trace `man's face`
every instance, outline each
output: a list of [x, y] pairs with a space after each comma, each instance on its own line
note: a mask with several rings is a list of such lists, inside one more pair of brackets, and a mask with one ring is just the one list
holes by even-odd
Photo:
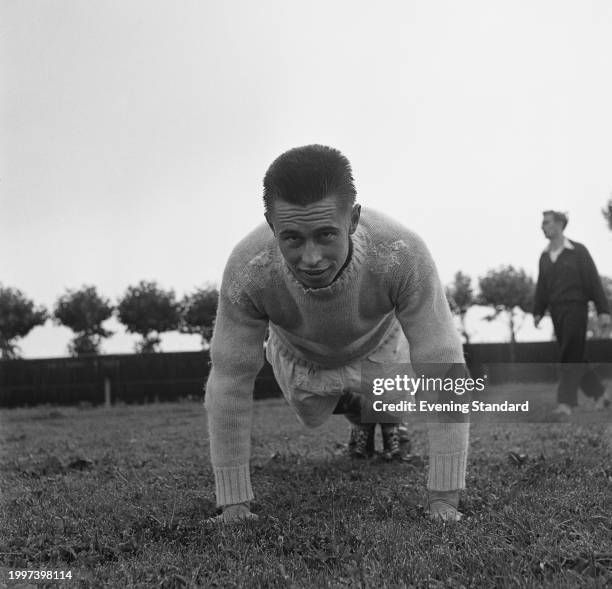
[[544, 234], [547, 239], [552, 239], [559, 236], [563, 232], [562, 223], [555, 221], [553, 216], [549, 214], [544, 214], [541, 227]]
[[300, 283], [309, 288], [322, 288], [332, 283], [342, 268], [348, 257], [349, 251], [349, 235], [355, 231], [359, 222], [360, 206], [355, 204], [352, 208], [335, 195], [330, 195], [315, 203], [306, 206], [294, 205], [282, 200], [275, 200], [273, 208], [266, 216], [278, 242], [280, 250], [290, 269]]

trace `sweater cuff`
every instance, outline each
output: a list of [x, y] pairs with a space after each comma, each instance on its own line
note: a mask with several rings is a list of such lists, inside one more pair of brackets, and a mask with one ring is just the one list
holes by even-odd
[[216, 495], [217, 505], [220, 506], [241, 503], [252, 500], [254, 496], [251, 485], [249, 464], [233, 467], [213, 467], [215, 479]]
[[430, 457], [429, 470], [427, 488], [433, 491], [445, 491], [465, 489], [465, 481], [467, 458], [467, 452], [460, 452], [451, 454], [443, 454]]

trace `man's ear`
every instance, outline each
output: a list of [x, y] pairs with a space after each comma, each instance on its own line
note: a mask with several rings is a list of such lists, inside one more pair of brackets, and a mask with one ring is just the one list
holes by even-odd
[[361, 208], [360, 204], [355, 204], [352, 209], [351, 214], [351, 220], [350, 225], [349, 234], [353, 234], [356, 230], [360, 219], [360, 214]]
[[274, 234], [275, 234], [275, 232], [274, 227], [272, 222], [270, 213], [269, 212], [265, 212], [264, 214], [266, 221]]

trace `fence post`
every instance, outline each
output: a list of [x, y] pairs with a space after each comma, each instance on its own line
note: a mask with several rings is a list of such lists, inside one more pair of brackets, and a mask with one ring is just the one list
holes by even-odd
[[105, 408], [110, 408], [111, 406], [111, 385], [110, 378], [107, 376], [104, 381], [104, 404]]

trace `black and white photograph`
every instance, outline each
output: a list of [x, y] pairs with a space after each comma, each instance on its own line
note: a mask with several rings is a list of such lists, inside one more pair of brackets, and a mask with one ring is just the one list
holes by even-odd
[[612, 6], [607, 0], [320, 1], [0, 0], [0, 587], [253, 588], [604, 588], [612, 585]]

